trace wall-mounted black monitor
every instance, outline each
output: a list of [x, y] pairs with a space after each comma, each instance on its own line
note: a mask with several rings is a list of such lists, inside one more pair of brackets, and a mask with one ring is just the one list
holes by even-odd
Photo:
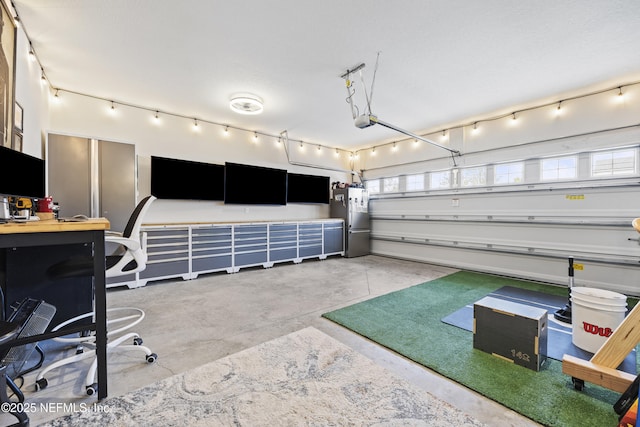
[[225, 203], [232, 204], [255, 204], [278, 205], [285, 205], [287, 200], [287, 170], [226, 162], [225, 165], [225, 190], [224, 197]]
[[215, 164], [151, 156], [151, 194], [160, 199], [201, 200], [224, 200], [224, 166]]
[[321, 176], [300, 174], [288, 173], [287, 194], [287, 203], [321, 203], [328, 204], [330, 195], [330, 178], [326, 176]]
[[36, 157], [28, 155], [6, 147], [0, 147], [0, 194], [4, 195], [17, 196], [31, 198], [41, 198], [45, 197], [45, 161]]

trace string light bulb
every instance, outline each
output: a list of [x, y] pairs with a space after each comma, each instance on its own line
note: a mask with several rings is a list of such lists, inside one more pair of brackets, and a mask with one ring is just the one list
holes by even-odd
[[253, 135], [254, 142], [257, 142], [258, 140], [258, 136], [257, 132], [254, 131], [254, 137]]
[[562, 112], [562, 102], [564, 101], [559, 101], [556, 110], [555, 108], [555, 112], [556, 116], [559, 116]]
[[33, 61], [37, 60], [36, 59], [35, 52], [31, 43], [30, 41], [29, 46], [29, 50], [28, 55], [29, 53], [29, 59]]
[[517, 125], [518, 122], [516, 112], [513, 112], [512, 115], [512, 120], [510, 122], [511, 125], [513, 126]]
[[622, 103], [624, 100], [624, 94], [622, 90], [622, 86], [621, 86], [616, 89], [618, 89], [618, 93], [616, 98], [619, 103]]
[[229, 126], [227, 125], [224, 126], [224, 131], [223, 131], [225, 136], [228, 136], [229, 134]]

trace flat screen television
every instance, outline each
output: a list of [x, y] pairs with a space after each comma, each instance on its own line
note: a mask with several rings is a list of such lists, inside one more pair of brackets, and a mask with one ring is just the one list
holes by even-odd
[[45, 161], [36, 157], [5, 147], [0, 147], [0, 195], [33, 198], [45, 198]]
[[287, 170], [226, 162], [225, 165], [225, 188], [224, 197], [225, 203], [232, 204], [253, 204], [276, 205], [286, 205], [287, 197]]
[[151, 156], [151, 194], [160, 199], [199, 200], [224, 200], [224, 166], [215, 164], [168, 158]]
[[288, 173], [287, 181], [287, 203], [321, 203], [328, 204], [330, 192], [330, 178], [326, 176], [322, 176], [301, 174]]

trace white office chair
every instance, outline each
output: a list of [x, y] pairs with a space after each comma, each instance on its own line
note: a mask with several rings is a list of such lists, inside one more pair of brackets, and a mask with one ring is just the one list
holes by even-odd
[[[156, 198], [152, 196], [147, 196], [138, 203], [122, 233], [113, 232], [109, 231], [105, 232], [105, 243], [109, 245], [116, 244], [117, 248], [110, 254], [106, 256], [105, 276], [107, 278], [136, 273], [146, 269], [147, 255], [142, 246], [140, 239], [140, 232], [142, 221], [151, 204]], [[93, 259], [85, 256], [79, 256], [54, 265], [48, 269], [47, 274], [50, 278], [57, 279], [82, 276], [91, 276], [93, 272]]]
[[[108, 232], [105, 236], [105, 243], [117, 244], [118, 248], [111, 254], [106, 256], [106, 267], [105, 274], [107, 278], [135, 273], [146, 269], [147, 255], [140, 242], [140, 231], [142, 220], [151, 204], [156, 198], [149, 195], [138, 203], [127, 224], [123, 233]], [[156, 362], [158, 356], [148, 348], [142, 345], [142, 340], [137, 333], [131, 332], [120, 335], [140, 323], [145, 317], [144, 310], [133, 307], [107, 309], [107, 352], [130, 350], [143, 352], [148, 363]], [[97, 359], [95, 355], [95, 333], [73, 337], [53, 338], [57, 341], [78, 346], [76, 354], [56, 362], [48, 366], [39, 373], [36, 379], [36, 391], [46, 388], [48, 384], [45, 375], [54, 369], [92, 357], [94, 358], [85, 378], [86, 394], [91, 395], [97, 392], [98, 385], [95, 381], [97, 366]], [[89, 258], [74, 258], [52, 266], [48, 271], [48, 275], [53, 278], [62, 278], [93, 275], [93, 260]], [[56, 326], [52, 331], [56, 331], [60, 329], [92, 317], [95, 313], [89, 312], [70, 319]], [[134, 343], [129, 345], [123, 343], [127, 341]], [[90, 350], [85, 350], [85, 345]]]

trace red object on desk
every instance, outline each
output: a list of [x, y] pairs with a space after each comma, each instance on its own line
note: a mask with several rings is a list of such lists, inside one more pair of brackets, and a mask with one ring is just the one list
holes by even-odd
[[53, 212], [53, 200], [51, 196], [48, 196], [37, 200], [37, 212]]

